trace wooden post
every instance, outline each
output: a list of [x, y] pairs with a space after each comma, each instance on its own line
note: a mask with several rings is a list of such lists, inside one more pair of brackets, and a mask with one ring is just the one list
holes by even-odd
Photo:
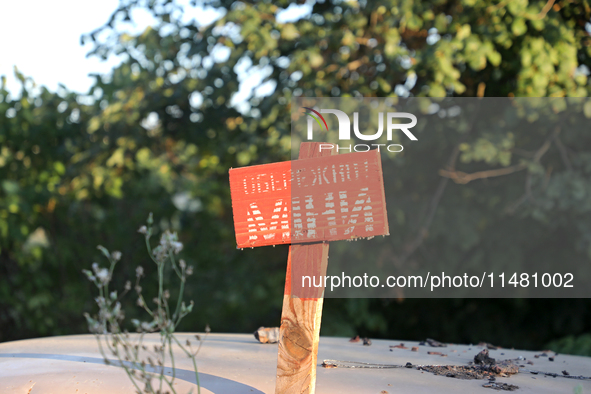
[[[286, 278], [279, 338], [276, 386], [275, 394], [297, 394], [304, 393], [313, 394], [315, 391], [317, 355], [323, 303], [323, 298], [293, 298], [291, 288], [292, 264], [300, 264], [306, 266], [307, 270], [315, 275], [326, 275], [329, 245], [328, 243], [317, 243], [313, 244], [290, 245], [287, 265]], [[302, 143], [300, 146], [299, 159], [322, 157], [319, 148], [319, 143]], [[335, 150], [323, 150], [322, 156], [333, 155]]]

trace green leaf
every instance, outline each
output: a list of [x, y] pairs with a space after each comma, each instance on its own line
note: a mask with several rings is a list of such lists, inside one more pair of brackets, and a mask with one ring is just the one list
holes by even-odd
[[516, 36], [520, 36], [526, 33], [527, 29], [527, 26], [524, 18], [516, 18], [513, 22], [511, 26], [512, 31], [515, 35]]
[[54, 170], [58, 173], [56, 174], [63, 175], [65, 172], [65, 167], [63, 163], [58, 161], [59, 162], [54, 162], [54, 166], [53, 164]]
[[2, 181], [2, 187], [7, 194], [17, 194], [19, 191], [19, 186], [17, 182], [15, 181], [9, 180], [6, 180]]
[[513, 15], [517, 16], [521, 15], [526, 12], [526, 11], [528, 4], [528, 0], [511, 0], [507, 2], [507, 8]]
[[429, 95], [431, 97], [444, 97], [446, 96], [446, 92], [444, 88], [439, 84], [432, 84], [431, 86], [430, 84]]
[[111, 256], [108, 250], [104, 247], [98, 244], [97, 249], [101, 251], [101, 252], [109, 261], [111, 260]]
[[471, 26], [468, 24], [466, 24], [460, 27], [459, 26], [456, 36], [456, 38], [460, 40], [464, 40], [465, 39], [471, 35]]
[[281, 30], [281, 37], [289, 41], [294, 40], [299, 37], [299, 33], [297, 29], [293, 24], [289, 23], [283, 26]]
[[317, 68], [321, 66], [323, 64], [324, 60], [322, 56], [320, 54], [316, 53], [311, 53], [309, 59], [309, 63], [313, 68]]
[[380, 87], [384, 92], [389, 93], [391, 90], [392, 89], [390, 84], [384, 79], [380, 77], [379, 76], [376, 80], [378, 81]]
[[488, 52], [487, 57], [492, 66], [498, 67], [500, 65], [501, 61], [501, 54], [495, 50]]

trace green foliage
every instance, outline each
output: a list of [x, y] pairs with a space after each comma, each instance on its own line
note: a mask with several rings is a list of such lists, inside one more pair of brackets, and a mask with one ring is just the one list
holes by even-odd
[[578, 336], [570, 335], [566, 337], [553, 341], [548, 344], [548, 348], [558, 353], [579, 355], [584, 356], [591, 356], [591, 334], [585, 334]]
[[[566, 97], [590, 95], [585, 67], [590, 65], [591, 47], [586, 26], [591, 17], [589, 1], [557, 1], [546, 11], [546, 1], [437, 0], [325, 1], [311, 4], [311, 14], [285, 22], [277, 18], [278, 12], [306, 7], [290, 1], [206, 1], [201, 5], [219, 10], [221, 17], [206, 26], [182, 19], [181, 7], [170, 0], [123, 0], [106, 26], [82, 38], [94, 44], [93, 56], [119, 55], [124, 62], [109, 75], [97, 77], [88, 97], [65, 91], [32, 93], [33, 82], [16, 72], [23, 84], [22, 97], [16, 98], [0, 87], [0, 340], [86, 331], [80, 311], [90, 309], [91, 289], [79, 273], [97, 243], [113, 246], [130, 259], [121, 263], [124, 273], [141, 263], [134, 230], [148, 211], [163, 219], [154, 225], [157, 231], [174, 230], [185, 245], [187, 264], [194, 265], [197, 275], [187, 284], [187, 297], [196, 300], [196, 313], [187, 317], [180, 329], [191, 330], [209, 323], [215, 331], [248, 331], [278, 324], [287, 250], [283, 247], [235, 251], [227, 171], [232, 167], [286, 160], [290, 157], [290, 99], [299, 96], [551, 96]], [[563, 131], [540, 161], [531, 157], [549, 137], [547, 130], [532, 134], [503, 128], [487, 133], [468, 133], [463, 125], [454, 135], [426, 134], [410, 155], [402, 155], [395, 162], [399, 194], [392, 243], [400, 250], [411, 250], [410, 260], [436, 256], [443, 264], [465, 258], [486, 259], [500, 265], [519, 257], [588, 259], [591, 253], [590, 139], [585, 135]], [[581, 313], [574, 315], [571, 302], [554, 300], [548, 310], [542, 300], [493, 300], [481, 304], [466, 300], [438, 301], [427, 318], [413, 299], [398, 303], [376, 300], [327, 300], [323, 335], [360, 333], [392, 337], [440, 336], [439, 340], [495, 342], [502, 345], [540, 346], [550, 339], [591, 330], [588, 303], [578, 303]], [[434, 191], [455, 147], [459, 147], [457, 169], [466, 173], [526, 164], [517, 174], [448, 187], [417, 253], [412, 244], [423, 227]], [[546, 319], [543, 331], [523, 321], [510, 332], [490, 328], [484, 321], [486, 316], [502, 326], [504, 313], [515, 319], [542, 311], [563, 317], [558, 324]], [[261, 87], [237, 106], [231, 104], [243, 74], [242, 69], [262, 76]], [[136, 9], [145, 9], [156, 18], [157, 24], [134, 36], [121, 28]], [[535, 248], [542, 243], [569, 251], [552, 256]], [[535, 116], [525, 108], [521, 117]], [[587, 101], [584, 112], [589, 116], [591, 107]]]

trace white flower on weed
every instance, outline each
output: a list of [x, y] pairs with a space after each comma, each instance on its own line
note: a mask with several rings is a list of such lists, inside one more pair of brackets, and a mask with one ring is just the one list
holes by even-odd
[[82, 270], [82, 271], [90, 281], [94, 282], [96, 278], [95, 277], [91, 271], [87, 270]]
[[175, 254], [179, 254], [182, 249], [183, 251], [183, 244], [179, 240], [177, 233], [172, 233], [167, 230], [160, 237], [160, 245], [154, 249], [154, 255], [158, 261], [163, 261], [170, 252], [172, 252]]
[[136, 269], [136, 276], [139, 277], [143, 276], [144, 272], [144, 270], [142, 266], [138, 266]]
[[115, 318], [119, 319], [117, 320], [122, 320], [124, 316], [124, 314], [121, 308], [121, 304], [118, 302], [117, 302], [114, 307], [112, 312]]
[[186, 262], [182, 259], [180, 259], [179, 264], [179, 265], [181, 269], [185, 269], [186, 267]]
[[105, 302], [105, 298], [100, 296], [95, 298], [95, 301], [99, 307], [100, 308], [104, 307], [106, 303]]
[[152, 251], [155, 258], [158, 262], [164, 262], [166, 259], [168, 255], [167, 254], [167, 249], [161, 245], [157, 247]]
[[112, 315], [110, 311], [107, 309], [101, 309], [99, 312], [99, 318], [101, 321], [105, 321], [111, 319]]
[[105, 330], [104, 325], [101, 324], [97, 321], [92, 321], [89, 325], [89, 330], [91, 333], [100, 334], [104, 333]]
[[121, 259], [122, 253], [119, 251], [113, 251], [111, 257], [112, 255], [113, 260], [118, 261]]
[[96, 275], [97, 271], [98, 273], [99, 267], [98, 263], [94, 262], [93, 261], [92, 268]]
[[144, 225], [143, 225], [138, 229], [138, 233], [146, 235], [148, 231], [147, 227]]
[[170, 242], [171, 234], [167, 229], [161, 236], [160, 241], [159, 241], [161, 246], [166, 247], [169, 242]]
[[103, 284], [107, 283], [108, 282], [110, 278], [109, 275], [109, 271], [105, 268], [101, 268], [96, 274], [97, 279]]
[[178, 254], [183, 248], [183, 244], [180, 242], [172, 242], [171, 245], [175, 254]]

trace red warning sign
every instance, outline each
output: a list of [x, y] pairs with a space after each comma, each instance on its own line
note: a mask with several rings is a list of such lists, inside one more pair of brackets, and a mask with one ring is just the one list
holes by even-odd
[[239, 168], [230, 170], [230, 183], [237, 244], [238, 248], [271, 245], [331, 241], [389, 235], [380, 154], [374, 150], [369, 152], [352, 153]]

